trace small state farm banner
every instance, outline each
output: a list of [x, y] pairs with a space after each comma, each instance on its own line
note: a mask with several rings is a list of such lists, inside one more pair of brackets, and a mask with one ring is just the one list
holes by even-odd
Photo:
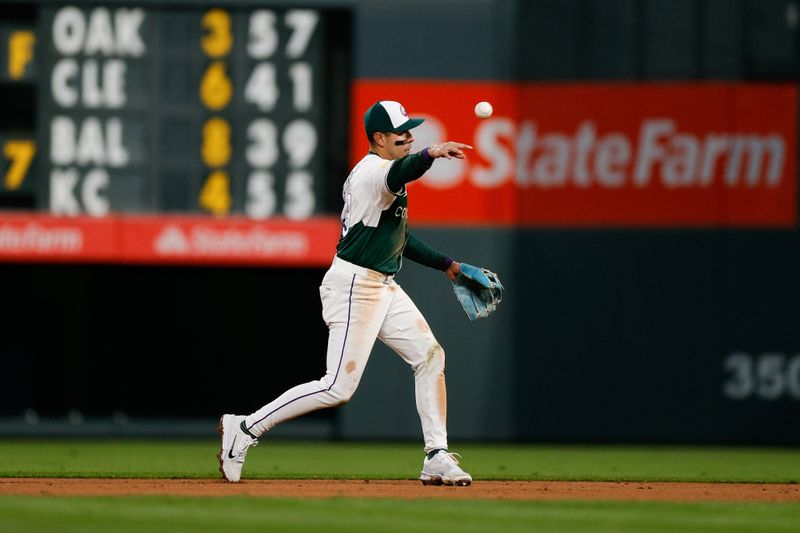
[[321, 218], [298, 221], [275, 219], [261, 222], [243, 218], [216, 219], [205, 217], [178, 217], [141, 216], [127, 218], [121, 226], [122, 260], [127, 263], [143, 262], [156, 263], [252, 265], [293, 266], [327, 266], [332, 261], [341, 228], [338, 218]]
[[73, 219], [39, 215], [8, 213], [0, 213], [0, 261], [15, 260], [28, 260], [78, 262], [100, 262], [113, 261], [119, 254], [116, 223], [114, 219], [82, 217]]
[[59, 217], [43, 215], [0, 213], [0, 261], [129, 263], [191, 265], [242, 265], [323, 267], [331, 263], [340, 231], [340, 221], [334, 217], [315, 218], [304, 221], [275, 220], [257, 221], [241, 218], [218, 219], [199, 216], [155, 216]]
[[[413, 131], [416, 149], [445, 140], [462, 141], [475, 147], [466, 160], [437, 161], [425, 177], [409, 187], [411, 219], [414, 223], [598, 227], [793, 227], [797, 217], [796, 194], [797, 86], [791, 84], [679, 83], [648, 84], [563, 84], [361, 80], [356, 82], [353, 101], [351, 161], [361, 159], [367, 147], [363, 126], [363, 111], [379, 99], [400, 100], [410, 115], [427, 119]], [[493, 117], [479, 120], [473, 113], [475, 103], [488, 99], [494, 106]]]

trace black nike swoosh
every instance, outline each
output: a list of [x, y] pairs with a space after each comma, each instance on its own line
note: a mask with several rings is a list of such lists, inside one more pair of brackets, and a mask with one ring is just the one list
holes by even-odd
[[232, 443], [228, 453], [228, 458], [233, 459], [234, 459], [234, 456], [232, 454], [233, 447], [234, 447], [237, 436], [235, 436], [234, 439], [233, 443]]

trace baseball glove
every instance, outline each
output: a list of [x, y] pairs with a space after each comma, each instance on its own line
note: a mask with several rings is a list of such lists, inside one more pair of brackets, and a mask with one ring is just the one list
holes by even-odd
[[486, 317], [496, 310], [502, 299], [504, 288], [497, 274], [487, 269], [473, 266], [465, 263], [461, 263], [460, 272], [456, 279], [452, 282], [455, 294], [470, 321], [474, 321]]

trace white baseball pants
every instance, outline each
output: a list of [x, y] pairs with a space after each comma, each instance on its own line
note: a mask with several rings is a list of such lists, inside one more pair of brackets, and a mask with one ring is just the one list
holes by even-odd
[[447, 448], [446, 413], [445, 354], [420, 311], [399, 285], [389, 276], [353, 264], [336, 257], [323, 279], [320, 289], [324, 320], [329, 328], [326, 374], [320, 379], [293, 387], [245, 419], [249, 432], [258, 437], [278, 424], [315, 410], [340, 405], [349, 401], [358, 386], [376, 339], [380, 340], [401, 356], [412, 368], [414, 373], [416, 405], [421, 422], [426, 452], [436, 448]]

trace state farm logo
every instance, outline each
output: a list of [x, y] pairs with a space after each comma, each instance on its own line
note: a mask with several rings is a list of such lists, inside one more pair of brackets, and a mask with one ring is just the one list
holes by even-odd
[[0, 226], [0, 254], [7, 253], [13, 254], [22, 253], [47, 254], [79, 254], [83, 251], [84, 235], [80, 228], [67, 226], [51, 227], [46, 227], [34, 222], [29, 222], [22, 224], [15, 224], [7, 223]]
[[201, 225], [182, 227], [175, 225], [168, 225], [155, 237], [153, 247], [157, 254], [165, 256], [262, 257], [301, 257], [307, 254], [310, 246], [309, 237], [301, 231], [285, 230], [268, 230], [257, 227], [249, 227], [242, 229], [235, 227], [214, 227]]
[[174, 254], [181, 255], [188, 253], [190, 250], [190, 246], [182, 230], [178, 227], [169, 225], [165, 227], [155, 240], [155, 249], [159, 254], [166, 255], [170, 255]]
[[[777, 132], [753, 133], [726, 131], [700, 134], [681, 130], [677, 120], [663, 117], [642, 118], [637, 132], [609, 131], [602, 133], [594, 120], [584, 120], [572, 131], [544, 131], [532, 120], [517, 122], [507, 118], [486, 119], [477, 126], [474, 138], [475, 149], [486, 163], [476, 160], [470, 164], [434, 165], [421, 182], [434, 189], [449, 189], [457, 186], [466, 178], [477, 188], [490, 189], [512, 182], [519, 187], [547, 189], [572, 187], [583, 188], [597, 187], [605, 189], [661, 187], [667, 189], [681, 189], [721, 187], [729, 189], [744, 188], [776, 188], [787, 178], [787, 140]], [[420, 146], [438, 141], [444, 136], [437, 120], [427, 120], [415, 135]]]

